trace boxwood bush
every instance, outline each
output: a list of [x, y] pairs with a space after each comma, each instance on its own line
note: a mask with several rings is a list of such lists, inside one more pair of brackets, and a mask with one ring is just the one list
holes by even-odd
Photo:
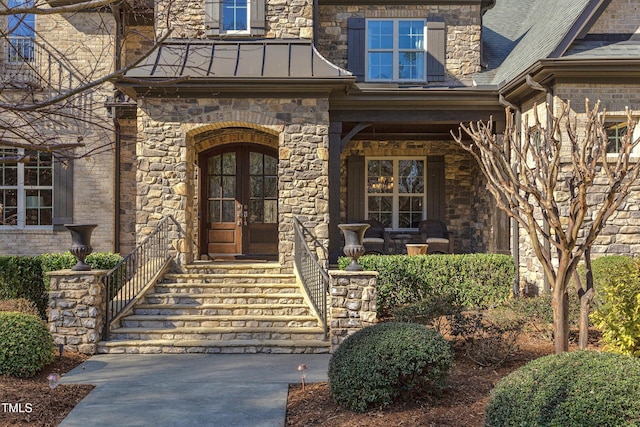
[[533, 361], [499, 381], [491, 394], [486, 409], [485, 426], [490, 427], [519, 426], [523, 427], [556, 426], [604, 427], [609, 426], [640, 426], [640, 360], [616, 354], [591, 351], [578, 351], [542, 357]]
[[438, 391], [445, 386], [453, 358], [450, 346], [440, 333], [417, 324], [391, 322], [377, 324], [360, 330], [347, 338], [330, 358], [328, 375], [331, 395], [338, 403], [354, 411], [363, 412], [372, 407], [383, 407], [413, 391]]
[[[401, 305], [422, 301], [435, 296], [453, 297], [455, 304], [469, 308], [486, 308], [498, 306], [509, 298], [515, 276], [514, 262], [512, 256], [492, 254], [464, 254], [462, 255], [435, 255], [417, 256], [395, 255], [366, 255], [358, 259], [360, 264], [367, 270], [373, 270], [379, 272], [377, 290], [377, 312], [382, 316], [388, 313], [390, 309]], [[344, 257], [339, 260], [340, 268], [345, 268], [350, 260]]]
[[46, 326], [37, 316], [16, 312], [0, 312], [0, 375], [9, 375], [19, 377], [32, 377], [54, 359], [54, 345], [51, 335]]
[[[24, 298], [34, 302], [38, 309], [41, 317], [45, 320], [48, 303], [49, 277], [45, 273], [56, 270], [69, 269], [77, 262], [75, 258], [69, 251], [65, 253], [47, 254], [32, 257], [20, 256], [0, 256], [0, 299], [4, 300], [9, 299]], [[123, 258], [119, 255], [112, 253], [93, 253], [86, 257], [86, 263], [94, 269], [111, 269]]]

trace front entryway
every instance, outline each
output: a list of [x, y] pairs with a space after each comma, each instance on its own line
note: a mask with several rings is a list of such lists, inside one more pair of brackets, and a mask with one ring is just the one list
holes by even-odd
[[276, 151], [268, 147], [245, 144], [234, 144], [204, 152], [200, 157], [201, 203], [200, 207], [201, 253], [211, 256], [277, 257], [278, 245], [278, 160]]

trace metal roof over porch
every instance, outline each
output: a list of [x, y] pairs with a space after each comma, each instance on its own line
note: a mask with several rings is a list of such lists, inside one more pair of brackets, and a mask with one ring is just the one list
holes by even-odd
[[206, 78], [253, 78], [257, 79], [284, 78], [335, 78], [351, 76], [351, 73], [332, 64], [321, 56], [309, 40], [260, 39], [262, 40], [231, 41], [223, 40], [175, 40], [164, 42], [138, 66], [126, 73], [127, 78], [191, 78], [195, 79]]

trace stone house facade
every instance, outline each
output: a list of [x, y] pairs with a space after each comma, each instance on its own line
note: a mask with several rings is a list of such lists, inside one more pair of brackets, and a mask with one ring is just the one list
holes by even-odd
[[[258, 0], [254, 1], [164, 0], [155, 4], [133, 3], [115, 9], [108, 36], [119, 49], [108, 61], [130, 63], [150, 46], [153, 35], [171, 30], [169, 38], [115, 84], [116, 94], [109, 106], [112, 131], [109, 141], [117, 148], [87, 162], [75, 160], [70, 220], [99, 222], [94, 241], [96, 249], [129, 252], [166, 214], [174, 216], [184, 233], [173, 242], [180, 262], [235, 257], [278, 259], [284, 268], [293, 268], [294, 216], [326, 244], [332, 261], [341, 253], [341, 236], [337, 224], [377, 218], [393, 233], [415, 233], [419, 219], [441, 219], [455, 235], [455, 252], [517, 253], [524, 279], [538, 281], [540, 274], [525, 238], [497, 209], [473, 160], [451, 137], [461, 122], [492, 120], [497, 134], [504, 130], [504, 107], [511, 104], [525, 116], [538, 100], [571, 99], [576, 116], [584, 115], [584, 98], [601, 99], [608, 112], [639, 111], [640, 44], [636, 42], [640, 19], [639, 0], [401, 0]], [[637, 254], [640, 248], [639, 192], [635, 191], [596, 244], [594, 253]], [[52, 227], [37, 229], [0, 224], [2, 253], [16, 253], [9, 243], [23, 238], [20, 253], [37, 253], [64, 246], [68, 236]], [[79, 39], [93, 40], [91, 32], [72, 22], [76, 15], [52, 28]], [[526, 82], [531, 79], [549, 89], [543, 94]], [[37, 25], [50, 25], [53, 18], [41, 16]]]

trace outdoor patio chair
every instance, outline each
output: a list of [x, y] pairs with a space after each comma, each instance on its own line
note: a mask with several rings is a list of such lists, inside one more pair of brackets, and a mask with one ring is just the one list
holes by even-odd
[[433, 253], [448, 254], [453, 253], [454, 238], [452, 232], [448, 231], [446, 225], [441, 220], [423, 220], [418, 225], [418, 229], [424, 242], [428, 244], [428, 248], [427, 253], [431, 254]]
[[371, 225], [365, 232], [363, 242], [367, 254], [377, 253], [378, 254], [384, 254], [388, 253], [391, 241], [391, 240], [384, 226], [380, 221], [373, 219], [369, 219], [361, 222]]

